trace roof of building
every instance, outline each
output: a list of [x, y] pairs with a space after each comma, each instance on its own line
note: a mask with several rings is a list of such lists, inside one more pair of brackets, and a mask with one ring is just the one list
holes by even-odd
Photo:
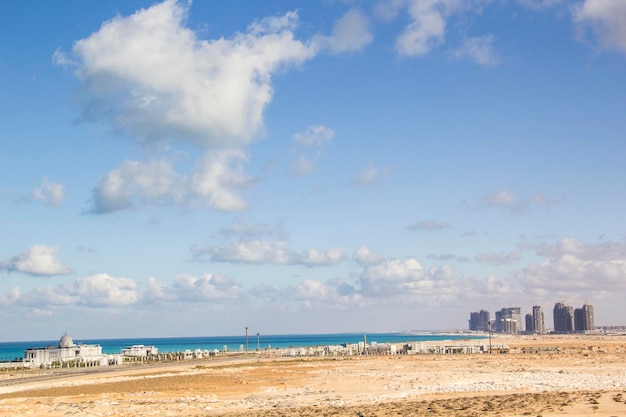
[[74, 343], [71, 337], [66, 332], [61, 338], [59, 342], [59, 347], [62, 348], [66, 347], [70, 347], [74, 346]]

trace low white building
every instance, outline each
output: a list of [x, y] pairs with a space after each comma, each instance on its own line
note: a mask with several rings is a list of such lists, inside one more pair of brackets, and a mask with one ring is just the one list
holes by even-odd
[[122, 355], [129, 357], [147, 357], [151, 355], [158, 355], [158, 348], [154, 346], [136, 345], [132, 345], [122, 350]]
[[34, 348], [29, 348], [25, 350], [24, 359], [24, 363], [34, 366], [48, 366], [56, 363], [62, 365], [66, 363], [82, 364], [85, 366], [104, 366], [121, 363], [121, 359], [114, 355], [106, 355], [102, 354], [102, 349], [100, 345], [75, 344], [69, 335], [66, 332], [60, 339], [58, 346], [49, 346]]

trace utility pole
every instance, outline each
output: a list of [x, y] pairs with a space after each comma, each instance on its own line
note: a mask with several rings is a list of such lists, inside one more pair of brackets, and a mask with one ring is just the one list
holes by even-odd
[[245, 335], [246, 349], [246, 353], [248, 353], [248, 326], [246, 326], [245, 329]]
[[256, 337], [257, 335], [257, 351], [260, 351], [260, 333], [257, 332]]

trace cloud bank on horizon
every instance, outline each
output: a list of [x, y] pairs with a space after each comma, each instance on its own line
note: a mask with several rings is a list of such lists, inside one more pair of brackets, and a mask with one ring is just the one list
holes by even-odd
[[[82, 11], [95, 24], [87, 29], [71, 24], [54, 37], [44, 29], [29, 36], [48, 39], [49, 51], [0, 50], [0, 78], [17, 85], [2, 102], [3, 109], [16, 108], [13, 124], [0, 131], [8, 140], [2, 160], [6, 180], [0, 189], [7, 240], [0, 248], [0, 301], [5, 317], [31, 323], [18, 338], [74, 320], [75, 326], [96, 337], [85, 320], [110, 322], [102, 331], [116, 337], [133, 334], [131, 327], [116, 327], [110, 318], [136, 317], [146, 335], [204, 333], [193, 326], [208, 319], [216, 334], [231, 334], [246, 324], [271, 332], [294, 332], [304, 323], [315, 331], [391, 330], [383, 312], [399, 318], [394, 329], [463, 328], [469, 311], [515, 303], [550, 305], [561, 300], [595, 303], [598, 324], [612, 324], [624, 312], [618, 294], [626, 288], [626, 230], [618, 215], [626, 206], [622, 185], [626, 179], [623, 113], [626, 81], [626, 4], [610, 0], [520, 0], [504, 4], [483, 0], [389, 0], [320, 4], [271, 1], [246, 8], [236, 0], [226, 8], [173, 0], [143, 3], [138, 11], [112, 0]], [[28, 81], [15, 75], [29, 53], [42, 61]], [[51, 115], [34, 113], [35, 124], [16, 111], [34, 105], [47, 107]], [[46, 95], [20, 93], [43, 83], [50, 92]], [[25, 29], [8, 26], [7, 34]], [[13, 13], [27, 19], [26, 9]]]

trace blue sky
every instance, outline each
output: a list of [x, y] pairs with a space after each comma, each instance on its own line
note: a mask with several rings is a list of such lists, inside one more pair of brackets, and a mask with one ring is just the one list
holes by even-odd
[[244, 326], [260, 334], [466, 328], [470, 311], [520, 305], [525, 313], [535, 304], [544, 305], [549, 328], [553, 304], [562, 300], [571, 305], [594, 304], [597, 325], [625, 324], [626, 250], [626, 3], [615, 0], [456, 0], [156, 2], [113, 1], [9, 2], [0, 4], [0, 212], [0, 302], [5, 340], [55, 339], [66, 330], [76, 338], [225, 335], [241, 333]]

